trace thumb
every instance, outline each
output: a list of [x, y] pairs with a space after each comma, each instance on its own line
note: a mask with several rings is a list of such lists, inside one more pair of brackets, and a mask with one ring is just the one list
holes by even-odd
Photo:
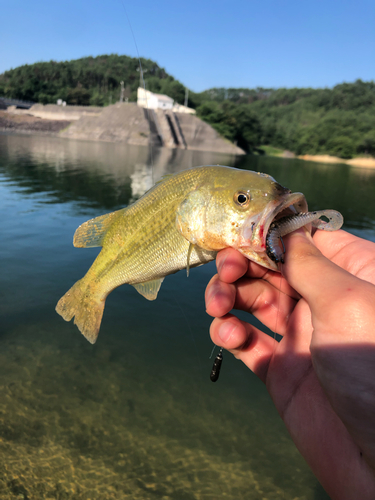
[[285, 266], [283, 266], [282, 272], [290, 284], [300, 295], [306, 299], [313, 311], [315, 305], [319, 307], [323, 304], [326, 306], [338, 295], [342, 292], [342, 287], [352, 280], [357, 281], [355, 277], [326, 258], [315, 245], [311, 236], [305, 229], [301, 229], [287, 236], [284, 241], [285, 245]]

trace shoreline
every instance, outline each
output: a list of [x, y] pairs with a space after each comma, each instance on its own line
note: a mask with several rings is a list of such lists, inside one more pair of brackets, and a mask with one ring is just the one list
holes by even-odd
[[355, 167], [373, 169], [375, 169], [375, 158], [370, 156], [366, 157], [363, 156], [359, 157], [355, 157], [347, 160], [342, 158], [326, 154], [312, 155], [308, 154], [302, 155], [297, 155], [291, 151], [287, 150], [283, 150], [269, 145], [262, 145], [258, 148], [267, 156], [271, 156], [290, 159], [297, 159], [314, 162], [330, 164], [346, 164]]
[[[59, 137], [93, 140], [93, 137], [79, 137], [83, 134], [71, 133], [70, 128], [74, 128], [74, 124], [78, 121], [76, 116], [72, 120], [67, 120], [65, 115], [56, 119], [52, 119], [53, 114], [47, 118], [36, 115], [32, 115], [24, 111], [12, 112], [5, 110], [0, 110], [0, 133], [8, 133], [47, 135]], [[280, 150], [267, 146], [270, 150], [267, 155], [267, 149], [265, 152], [266, 156], [273, 156], [281, 158], [295, 158], [306, 161], [331, 164], [344, 164], [355, 167], [371, 169], [375, 169], [375, 157], [355, 157], [349, 160], [329, 155], [301, 155], [297, 156], [293, 152]], [[103, 133], [94, 139], [104, 142], [123, 142], [131, 144], [145, 145], [146, 134], [133, 140], [129, 137], [103, 137]], [[211, 151], [211, 148], [205, 149], [200, 143], [199, 147], [191, 145], [188, 149]], [[230, 149], [232, 154], [240, 154], [234, 145], [224, 145]], [[109, 128], [108, 123], [104, 123], [104, 128]], [[108, 116], [107, 120], [111, 121], [112, 116]], [[97, 116], [97, 112], [91, 114]], [[90, 115], [89, 120], [93, 118]]]
[[364, 157], [357, 157], [347, 160], [338, 157], [327, 155], [302, 155], [297, 157], [297, 158], [302, 160], [323, 163], [343, 163], [351, 166], [364, 168], [368, 168], [375, 169], [375, 158], [369, 157], [368, 158]]
[[22, 115], [20, 114], [12, 114], [4, 110], [0, 110], [0, 129], [2, 132], [21, 133], [37, 133], [45, 135], [47, 134], [52, 135], [56, 135], [71, 124], [71, 122], [66, 120], [58, 120], [44, 119], [27, 114]]

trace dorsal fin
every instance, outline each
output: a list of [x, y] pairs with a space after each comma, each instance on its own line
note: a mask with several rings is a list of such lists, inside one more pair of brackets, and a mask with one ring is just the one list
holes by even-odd
[[150, 300], [155, 300], [159, 291], [164, 278], [159, 278], [161, 279], [158, 279], [146, 282], [131, 285], [137, 290], [137, 291], [147, 299]]
[[95, 218], [88, 221], [78, 227], [75, 233], [73, 243], [74, 246], [80, 248], [98, 247], [102, 246], [102, 242], [105, 235], [107, 231], [112, 223], [114, 218], [118, 212], [113, 212]]

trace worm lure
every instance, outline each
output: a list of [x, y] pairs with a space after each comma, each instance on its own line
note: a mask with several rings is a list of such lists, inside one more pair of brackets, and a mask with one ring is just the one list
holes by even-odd
[[282, 244], [283, 250], [280, 246], [280, 241], [282, 237], [310, 223], [315, 227], [322, 230], [333, 231], [340, 229], [343, 223], [343, 216], [338, 211], [328, 209], [324, 210], [297, 214], [284, 217], [272, 223], [268, 232], [266, 242], [266, 251], [269, 258], [275, 262], [284, 263], [285, 248], [283, 242]]

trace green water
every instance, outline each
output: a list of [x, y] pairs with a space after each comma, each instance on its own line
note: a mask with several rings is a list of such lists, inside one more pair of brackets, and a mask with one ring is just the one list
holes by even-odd
[[0, 274], [0, 499], [119, 499], [207, 500], [222, 499], [284, 499], [323, 500], [327, 497], [291, 441], [262, 383], [240, 363], [226, 354], [220, 379], [215, 385], [208, 380], [213, 360], [208, 360], [212, 347], [208, 333], [210, 318], [205, 314], [203, 297], [206, 284], [215, 271], [214, 263], [192, 270], [189, 280], [183, 271], [166, 279], [156, 302], [148, 302], [130, 286], [120, 287], [109, 296], [97, 345], [91, 346], [79, 333], [75, 326], [62, 320], [54, 311], [56, 302], [76, 280], [84, 275], [97, 253], [97, 249], [75, 249], [71, 242], [76, 227], [87, 219], [122, 207], [137, 198], [163, 174], [202, 164], [226, 164], [267, 172], [294, 191], [304, 191], [311, 209], [334, 208], [343, 212], [348, 230], [375, 241], [375, 172], [338, 165], [313, 164], [296, 160], [256, 157], [237, 158], [205, 153], [165, 150], [153, 151], [154, 175], [150, 167], [151, 152], [144, 148], [63, 140], [41, 137], [0, 135], [0, 211], [1, 217]]

